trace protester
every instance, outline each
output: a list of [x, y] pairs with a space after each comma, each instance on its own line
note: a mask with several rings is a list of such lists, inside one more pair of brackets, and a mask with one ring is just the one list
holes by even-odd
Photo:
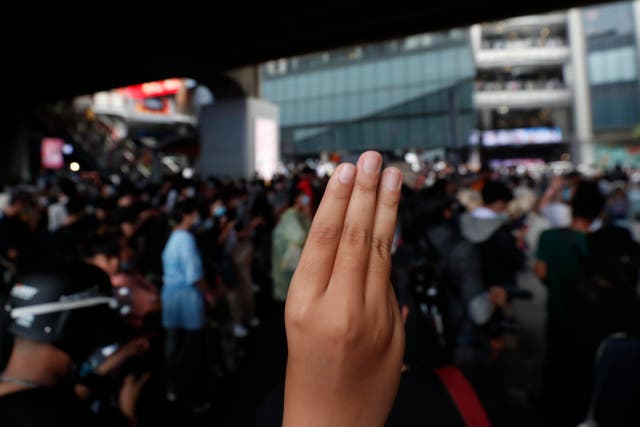
[[199, 410], [208, 402], [206, 376], [202, 376], [206, 369], [204, 328], [206, 324], [206, 305], [212, 302], [213, 294], [205, 280], [202, 263], [195, 239], [189, 230], [197, 223], [199, 214], [192, 200], [186, 200], [175, 205], [172, 218], [174, 224], [173, 231], [163, 251], [164, 283], [162, 290], [162, 324], [166, 331], [166, 373], [167, 387], [166, 396], [169, 401], [178, 403], [188, 410]]
[[[108, 412], [103, 411], [98, 415], [92, 413], [88, 405], [81, 400], [74, 390], [74, 366], [88, 357], [90, 353], [101, 345], [112, 342], [114, 322], [112, 303], [113, 299], [108, 280], [100, 270], [76, 264], [24, 276], [11, 290], [10, 312], [12, 318], [11, 331], [17, 338], [7, 367], [0, 376], [0, 417], [3, 426], [10, 426], [127, 425], [136, 426], [136, 401], [149, 375], [138, 376], [127, 375], [119, 392], [118, 405]], [[111, 356], [119, 362], [105, 361], [109, 366], [108, 371], [113, 371], [127, 360], [117, 353]]]
[[499, 306], [504, 306], [506, 302], [506, 288], [517, 288], [516, 274], [524, 267], [524, 255], [523, 251], [524, 233], [509, 221], [507, 213], [508, 204], [513, 198], [512, 192], [501, 181], [485, 181], [482, 190], [483, 206], [461, 216], [460, 221], [461, 232], [464, 237], [477, 246], [480, 258], [483, 286], [489, 290], [492, 304]]
[[273, 290], [274, 299], [281, 302], [285, 301], [291, 279], [299, 261], [301, 252], [309, 230], [311, 219], [310, 197], [302, 191], [294, 191], [292, 198], [291, 207], [284, 212], [273, 232], [272, 268]]
[[576, 189], [571, 202], [572, 214], [571, 227], [548, 230], [540, 236], [535, 273], [547, 286], [547, 318], [546, 333], [547, 339], [545, 367], [545, 388], [550, 412], [553, 416], [554, 425], [567, 425], [580, 422], [585, 412], [589, 391], [580, 387], [589, 373], [581, 369], [575, 369], [575, 364], [579, 357], [576, 334], [583, 326], [578, 315], [578, 297], [576, 293], [576, 287], [584, 271], [584, 263], [588, 255], [588, 247], [587, 236], [593, 223], [602, 213], [605, 201], [596, 183], [592, 182], [582, 182]]
[[[313, 211], [313, 200], [320, 201], [327, 182], [326, 197], [334, 205], [361, 207], [357, 214], [377, 216], [380, 210], [361, 208], [374, 186], [364, 173], [351, 192], [341, 193], [340, 173], [347, 165], [337, 168], [330, 179], [319, 179], [307, 168], [302, 179], [294, 173], [267, 182], [194, 177], [164, 179], [163, 186], [119, 176], [74, 175], [63, 201], [66, 223], [53, 233], [47, 232], [46, 205], [60, 201], [50, 185], [33, 192], [27, 185], [8, 190], [9, 195], [26, 190], [27, 199], [38, 199], [7, 214], [22, 223], [7, 229], [11, 233], [23, 226], [25, 262], [18, 262], [27, 273], [38, 265], [65, 260], [83, 260], [105, 271], [118, 291], [127, 324], [118, 340], [78, 362], [81, 374], [95, 371], [98, 362], [116, 349], [138, 347], [126, 343], [127, 337], [144, 335], [148, 351], [120, 369], [124, 372], [140, 372], [145, 365], [160, 373], [142, 397], [142, 427], [173, 419], [186, 425], [197, 419], [242, 424], [254, 415], [249, 409], [284, 376], [286, 357], [284, 305], [317, 309], [303, 298], [304, 283], [317, 283], [319, 261], [304, 262], [303, 244], [330, 255], [334, 249], [318, 249], [323, 245], [342, 239], [340, 254], [330, 261], [334, 272], [326, 289], [333, 289], [322, 317], [325, 324], [314, 318], [299, 335], [292, 327], [290, 308], [286, 310], [291, 370], [301, 370], [300, 354], [335, 355], [341, 344], [321, 351], [322, 343], [312, 353], [300, 350], [300, 342], [324, 336], [326, 329], [340, 320], [342, 309], [362, 315], [377, 304], [373, 301], [355, 302], [334, 291], [350, 277], [361, 277], [360, 269], [375, 262], [357, 261], [359, 240], [370, 241], [376, 253], [370, 255], [371, 261], [386, 253], [387, 243], [366, 231], [367, 217], [354, 224], [355, 216], [345, 212], [344, 229], [333, 233], [320, 206], [314, 226], [327, 239], [307, 239]], [[552, 226], [538, 211], [545, 203], [545, 183], [555, 174], [519, 176], [515, 168], [498, 172], [485, 167], [479, 180], [477, 173], [457, 174], [455, 168], [425, 167], [419, 171], [425, 179], [402, 190], [401, 219], [390, 244], [395, 284], [413, 289], [418, 300], [407, 317], [404, 379], [422, 373], [401, 387], [405, 409], [413, 407], [413, 400], [444, 391], [439, 374], [434, 377], [433, 367], [452, 362], [470, 378], [495, 426], [512, 425], [513, 415], [523, 408], [538, 408], [530, 377], [539, 376], [535, 368], [539, 346], [528, 329], [519, 332], [517, 319], [530, 316], [536, 307], [506, 301], [534, 285], [528, 277], [525, 258], [538, 252], [536, 235]], [[603, 304], [585, 305], [574, 337], [558, 345], [577, 345], [570, 370], [593, 365], [594, 346], [616, 328], [632, 336], [637, 293], [628, 278], [624, 287], [616, 285], [596, 293]], [[594, 267], [579, 273], [577, 279], [603, 277], [590, 257], [597, 252], [603, 260], [615, 255], [621, 271], [637, 269], [628, 236], [609, 231], [613, 223], [634, 229], [632, 187], [624, 181], [610, 182], [607, 174], [595, 180], [610, 196], [604, 215], [589, 226], [587, 262]], [[566, 213], [571, 211], [566, 195], [577, 194], [582, 177], [575, 174], [558, 179], [552, 198]], [[337, 378], [325, 372], [325, 377], [341, 387], [350, 383], [353, 406], [356, 394], [374, 405], [369, 394], [360, 390], [365, 379]], [[115, 384], [106, 397], [81, 392], [94, 409], [117, 397]], [[358, 345], [352, 342], [365, 378], [375, 370]], [[540, 241], [551, 271], [568, 267], [548, 254], [547, 236]], [[356, 325], [376, 337], [384, 329], [367, 313], [367, 327]], [[583, 397], [591, 393], [590, 375], [584, 376]], [[512, 203], [509, 189], [499, 182], [509, 182], [518, 198]], [[323, 405], [327, 404], [326, 389], [316, 387]], [[358, 366], [348, 369], [337, 363], [342, 372], [358, 372]], [[604, 240], [620, 242], [614, 248], [600, 243]], [[503, 338], [502, 348], [494, 345], [496, 334]], [[12, 319], [5, 311], [1, 321], [8, 325]], [[304, 391], [295, 402], [307, 404]], [[556, 302], [558, 293], [554, 287], [549, 297]], [[13, 274], [7, 277], [8, 288], [14, 284]], [[166, 338], [159, 317], [165, 317]], [[358, 176], [364, 166], [364, 159], [359, 161]], [[384, 180], [375, 187], [384, 192]], [[558, 323], [550, 316], [549, 328]], [[0, 235], [4, 249], [9, 241]], [[9, 338], [6, 325], [0, 333]], [[468, 193], [465, 200], [453, 198]], [[260, 328], [246, 327], [260, 322]]]

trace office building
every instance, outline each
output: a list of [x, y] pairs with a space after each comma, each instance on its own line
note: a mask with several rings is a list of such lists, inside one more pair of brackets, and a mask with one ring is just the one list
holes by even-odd
[[301, 158], [325, 152], [358, 152], [369, 148], [397, 152], [409, 149], [437, 153], [450, 159], [467, 159], [479, 151], [484, 160], [507, 159], [571, 160], [577, 163], [611, 166], [617, 163], [640, 166], [640, 87], [639, 70], [640, 1], [636, 0], [515, 18], [439, 33], [418, 35], [376, 44], [359, 46], [268, 62], [263, 69], [263, 97], [281, 107], [281, 141], [284, 158]]

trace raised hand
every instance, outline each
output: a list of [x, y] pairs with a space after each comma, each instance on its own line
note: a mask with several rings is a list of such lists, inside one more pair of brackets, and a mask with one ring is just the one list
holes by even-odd
[[388, 168], [381, 174], [381, 156], [375, 152], [365, 152], [356, 165], [341, 164], [331, 179], [314, 220], [287, 298], [285, 319], [289, 352], [286, 376], [284, 426], [363, 426], [370, 427], [383, 425], [395, 398], [400, 377], [404, 348], [404, 330], [397, 302], [389, 281], [391, 249], [403, 176], [397, 168]]

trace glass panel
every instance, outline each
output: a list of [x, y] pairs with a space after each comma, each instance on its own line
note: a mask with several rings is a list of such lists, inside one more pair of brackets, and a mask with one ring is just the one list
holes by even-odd
[[633, 33], [633, 11], [630, 2], [596, 6], [583, 9], [585, 34], [589, 37], [595, 37], [604, 35], [619, 34], [628, 34]]

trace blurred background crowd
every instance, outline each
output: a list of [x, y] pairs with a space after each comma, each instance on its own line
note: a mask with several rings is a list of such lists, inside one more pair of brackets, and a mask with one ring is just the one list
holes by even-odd
[[[80, 384], [106, 357], [124, 348], [127, 361], [113, 371], [100, 399], [113, 398], [125, 373], [151, 371], [151, 387], [147, 387], [140, 408], [141, 419], [151, 423], [172, 415], [201, 421], [234, 416], [251, 423], [256, 412], [265, 424], [278, 419], [277, 410], [269, 409], [283, 377], [286, 352], [283, 318], [285, 297], [315, 211], [328, 180], [307, 166], [267, 182], [260, 180], [222, 180], [211, 177], [167, 178], [159, 185], [108, 176], [61, 174], [40, 177], [33, 186], [21, 185], [3, 192], [0, 235], [3, 287], [2, 298], [6, 301], [17, 278], [53, 265], [89, 264], [129, 301], [120, 326], [82, 364]], [[393, 253], [393, 283], [401, 306], [408, 308], [406, 361], [411, 373], [453, 364], [465, 370], [495, 425], [509, 425], [526, 410], [538, 418], [551, 413], [561, 426], [585, 418], [594, 376], [592, 367], [598, 344], [612, 333], [633, 332], [639, 327], [637, 287], [640, 252], [634, 242], [640, 210], [640, 173], [620, 168], [589, 177], [573, 171], [565, 174], [518, 174], [516, 168], [497, 170], [486, 167], [475, 173], [459, 174], [455, 168], [423, 164], [418, 172], [406, 174]], [[584, 304], [577, 285], [587, 277], [606, 282], [595, 287], [608, 295]], [[7, 362], [12, 346], [9, 313], [3, 313], [2, 364]], [[420, 396], [420, 384], [409, 395]], [[411, 166], [395, 163], [409, 171]]]

